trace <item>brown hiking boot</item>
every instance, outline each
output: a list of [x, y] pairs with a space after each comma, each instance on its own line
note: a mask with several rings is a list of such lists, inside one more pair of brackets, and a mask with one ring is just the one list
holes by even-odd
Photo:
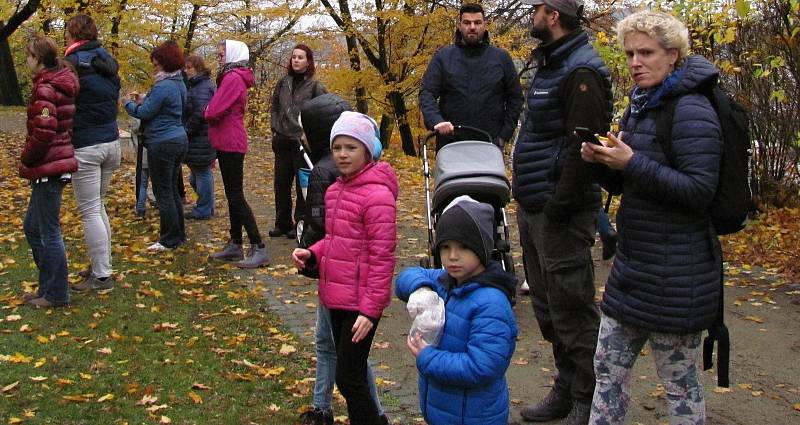
[[50, 308], [61, 307], [65, 307], [69, 304], [67, 302], [63, 302], [57, 303], [49, 301], [43, 297], [39, 297], [26, 301], [27, 304], [33, 306], [37, 308]]
[[542, 401], [535, 405], [525, 406], [520, 413], [524, 420], [534, 422], [545, 422], [557, 419], [565, 418], [570, 412], [572, 408], [572, 401], [570, 396], [566, 394], [559, 394], [554, 387]]

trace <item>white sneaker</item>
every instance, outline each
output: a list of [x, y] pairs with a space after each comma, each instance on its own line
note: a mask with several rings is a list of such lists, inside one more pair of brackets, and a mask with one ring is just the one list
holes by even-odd
[[530, 289], [527, 280], [525, 280], [521, 285], [519, 290], [521, 294], [526, 294], [530, 292]]
[[147, 247], [147, 251], [154, 252], [161, 252], [169, 250], [170, 249], [157, 242]]

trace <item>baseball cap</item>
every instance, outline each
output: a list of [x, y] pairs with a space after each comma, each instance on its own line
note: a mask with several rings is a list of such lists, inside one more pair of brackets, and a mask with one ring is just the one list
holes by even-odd
[[580, 17], [583, 13], [584, 0], [522, 0], [523, 4], [535, 6], [544, 4], [560, 12], [561, 13], [575, 17]]

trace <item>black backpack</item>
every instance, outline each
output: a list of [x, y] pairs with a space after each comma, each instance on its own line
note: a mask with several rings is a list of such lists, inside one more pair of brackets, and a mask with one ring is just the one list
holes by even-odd
[[[722, 153], [718, 186], [712, 202], [710, 212], [712, 223], [718, 235], [725, 235], [738, 232], [746, 226], [751, 212], [755, 210], [750, 184], [751, 145], [748, 114], [744, 107], [734, 99], [718, 83], [712, 86], [704, 88], [699, 91], [707, 96], [718, 116], [722, 132]], [[660, 144], [670, 164], [674, 163], [671, 145], [672, 136], [671, 134], [675, 108], [679, 98], [671, 98], [665, 102], [656, 119], [656, 132]]]

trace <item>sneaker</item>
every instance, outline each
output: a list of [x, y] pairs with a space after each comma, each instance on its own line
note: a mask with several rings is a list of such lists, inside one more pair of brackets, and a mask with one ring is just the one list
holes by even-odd
[[270, 265], [270, 260], [266, 245], [262, 244], [260, 245], [252, 245], [247, 256], [241, 261], [237, 265], [239, 268], [248, 269], [256, 268]]
[[83, 280], [84, 281], [79, 284], [72, 286], [71, 289], [80, 292], [86, 292], [91, 290], [96, 291], [111, 291], [114, 287], [114, 283], [112, 277], [101, 278], [90, 276]]
[[163, 245], [159, 242], [157, 242], [147, 247], [147, 251], [154, 252], [162, 252], [171, 249]]
[[616, 251], [618, 236], [617, 231], [611, 231], [606, 237], [601, 239], [603, 245], [602, 250], [602, 259], [607, 260], [611, 258], [615, 255]]
[[576, 402], [573, 403], [572, 408], [569, 413], [565, 420], [561, 422], [561, 425], [588, 425], [590, 417], [591, 405], [587, 403]]
[[228, 261], [239, 261], [244, 258], [243, 247], [242, 243], [236, 243], [229, 241], [221, 251], [212, 254], [207, 257], [211, 260]]
[[26, 304], [33, 306], [37, 308], [49, 308], [64, 307], [68, 306], [68, 302], [63, 302], [57, 303], [51, 302], [47, 300], [43, 297], [39, 297], [26, 301]]
[[520, 294], [525, 295], [529, 293], [530, 291], [530, 289], [527, 280], [526, 280], [520, 285], [519, 292]]
[[330, 411], [324, 411], [315, 407], [314, 409], [305, 412], [300, 415], [301, 425], [334, 425], [334, 420], [333, 413]]
[[572, 401], [570, 396], [565, 394], [560, 394], [553, 388], [545, 398], [537, 404], [523, 407], [520, 413], [523, 419], [527, 421], [538, 422], [546, 422], [567, 417], [572, 409]]

